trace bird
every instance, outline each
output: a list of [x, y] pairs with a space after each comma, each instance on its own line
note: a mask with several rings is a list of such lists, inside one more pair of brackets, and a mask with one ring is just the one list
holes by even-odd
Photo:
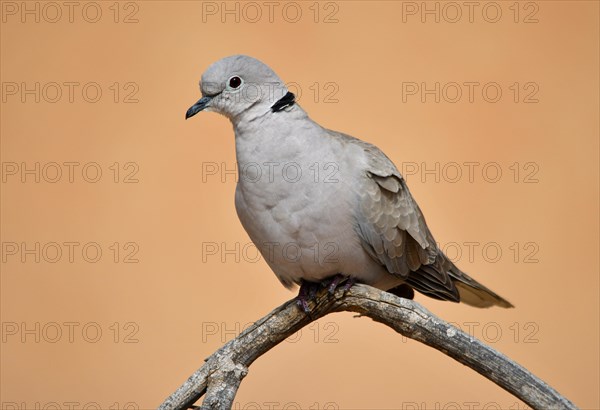
[[321, 286], [333, 291], [343, 282], [346, 289], [356, 283], [362, 283], [412, 300], [415, 291], [438, 300], [458, 302], [481, 308], [495, 306], [510, 308], [512, 304], [459, 269], [439, 248], [405, 180], [392, 161], [375, 145], [343, 133], [325, 128], [310, 118], [277, 74], [260, 60], [246, 55], [232, 55], [210, 64], [201, 77], [200, 88], [202, 97], [186, 111], [186, 120], [202, 111], [215, 112], [228, 118], [233, 126], [239, 177], [235, 192], [235, 208], [241, 224], [283, 286], [290, 289], [299, 285], [298, 304], [308, 312], [308, 301]]

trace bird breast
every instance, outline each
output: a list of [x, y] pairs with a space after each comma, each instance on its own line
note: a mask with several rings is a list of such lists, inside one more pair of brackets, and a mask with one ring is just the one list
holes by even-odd
[[[296, 282], [301, 278], [308, 280], [320, 280], [341, 271], [341, 255], [361, 250], [354, 230], [352, 213], [354, 196], [346, 183], [349, 179], [343, 163], [344, 154], [334, 147], [321, 141], [319, 150], [307, 150], [305, 144], [311, 145], [310, 137], [300, 141], [290, 134], [284, 143], [276, 144], [271, 141], [255, 141], [251, 144], [242, 138], [236, 138], [239, 177], [236, 192], [236, 209], [243, 226], [267, 262], [283, 282]], [[359, 248], [352, 250], [352, 243]], [[344, 249], [339, 248], [344, 243]]]

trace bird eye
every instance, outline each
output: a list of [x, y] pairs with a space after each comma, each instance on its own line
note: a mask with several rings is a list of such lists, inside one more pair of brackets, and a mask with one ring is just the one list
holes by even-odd
[[229, 87], [233, 89], [237, 89], [242, 83], [242, 79], [238, 76], [234, 76], [230, 78], [228, 82]]

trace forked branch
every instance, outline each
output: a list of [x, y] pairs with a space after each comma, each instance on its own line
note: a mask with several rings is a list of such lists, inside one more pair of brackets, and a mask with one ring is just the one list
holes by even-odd
[[340, 288], [331, 296], [325, 291], [319, 293], [314, 301], [310, 302], [311, 313], [310, 317], [297, 307], [294, 299], [283, 304], [258, 321], [205, 360], [205, 364], [187, 379], [185, 383], [161, 404], [159, 410], [186, 409], [190, 408], [205, 394], [201, 409], [231, 409], [239, 384], [248, 372], [248, 367], [259, 357], [306, 325], [330, 313], [344, 311], [356, 312], [388, 326], [403, 335], [435, 348], [481, 374], [535, 409], [576, 409], [575, 405], [533, 374], [504, 355], [437, 317], [417, 303], [365, 285], [357, 284], [345, 292]]

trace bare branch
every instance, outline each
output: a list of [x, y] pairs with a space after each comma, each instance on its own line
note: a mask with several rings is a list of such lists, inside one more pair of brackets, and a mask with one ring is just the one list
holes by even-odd
[[414, 301], [397, 297], [389, 293], [364, 285], [355, 285], [345, 293], [339, 288], [333, 296], [324, 291], [319, 293], [314, 301], [310, 302], [311, 313], [310, 317], [297, 307], [294, 299], [280, 306], [229, 342], [205, 360], [205, 364], [198, 370], [160, 406], [159, 410], [188, 409], [206, 393], [201, 409], [229, 409], [233, 404], [236, 392], [250, 365], [259, 357], [306, 325], [330, 313], [344, 311], [356, 312], [388, 326], [405, 336], [433, 347], [476, 371], [536, 409], [576, 409], [575, 405], [541, 380], [510, 359], [457, 328], [440, 319]]

